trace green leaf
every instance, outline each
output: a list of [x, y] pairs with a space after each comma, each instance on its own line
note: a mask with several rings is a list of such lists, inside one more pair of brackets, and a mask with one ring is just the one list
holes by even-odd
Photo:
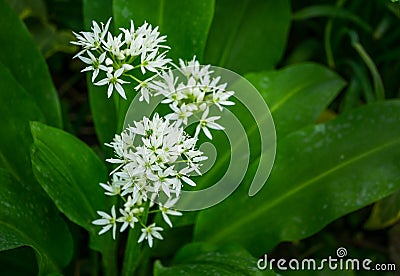
[[84, 24], [88, 31], [94, 19], [96, 21], [101, 21], [105, 23], [111, 16], [112, 18], [112, 0], [83, 0], [83, 6]]
[[242, 73], [273, 69], [280, 60], [285, 50], [286, 43], [291, 19], [290, 1], [286, 0], [277, 1], [271, 0], [248, 0], [242, 1], [216, 0], [215, 13], [207, 43], [205, 58], [206, 63], [210, 63], [216, 65]]
[[104, 164], [100, 161], [95, 153], [85, 144], [75, 137], [59, 129], [53, 128], [37, 122], [31, 122], [31, 129], [34, 140], [31, 157], [34, 175], [43, 188], [48, 194], [61, 212], [62, 212], [72, 221], [89, 231], [91, 242], [91, 247], [96, 250], [106, 253], [111, 250], [114, 243], [110, 237], [101, 237], [97, 235], [99, 228], [90, 223], [99, 216], [95, 212], [99, 210], [109, 212], [112, 203], [107, 201], [102, 189], [98, 184], [107, 180], [107, 172]]
[[5, 0], [0, 0], [0, 45], [2, 45], [2, 51], [0, 51], [0, 62], [6, 66], [14, 77], [20, 84], [32, 97], [44, 115], [48, 124], [55, 126], [61, 126], [61, 112], [57, 92], [53, 84], [46, 64], [38, 49], [28, 31], [15, 12], [9, 6]]
[[393, 194], [377, 202], [373, 207], [372, 212], [370, 216], [365, 224], [365, 228], [370, 229], [382, 229], [390, 226], [394, 224], [399, 221], [400, 217], [400, 191], [398, 191]]
[[4, 250], [16, 248], [22, 246], [30, 246], [36, 251], [38, 260], [40, 275], [59, 271], [59, 269], [66, 266], [71, 259], [73, 251], [73, 245], [72, 238], [67, 226], [49, 200], [40, 193], [34, 193], [29, 190], [4, 169], [0, 169], [0, 250]]
[[322, 17], [339, 18], [348, 20], [356, 24], [363, 29], [369, 33], [374, 32], [371, 26], [361, 18], [347, 9], [329, 5], [316, 5], [314, 6], [310, 6], [303, 9], [294, 13], [292, 17], [295, 20], [305, 20], [317, 17]]
[[320, 65], [311, 63], [303, 63], [289, 66], [277, 71], [264, 72], [247, 74], [245, 77], [258, 89], [268, 105], [273, 116], [278, 138], [286, 135], [307, 125], [314, 123], [328, 105], [338, 94], [345, 85], [344, 80], [332, 71]]
[[216, 243], [235, 242], [241, 244], [252, 253], [257, 255], [269, 250], [281, 241], [292, 241], [307, 237], [315, 233], [332, 221], [344, 215], [374, 202], [396, 191], [400, 186], [400, 168], [397, 161], [400, 157], [400, 101], [389, 101], [381, 103], [369, 105], [340, 116], [328, 123], [309, 127], [293, 133], [278, 142], [278, 150], [275, 164], [269, 179], [263, 189], [254, 197], [247, 197], [248, 183], [243, 183], [233, 195], [220, 204], [200, 213], [195, 230], [195, 240]]
[[0, 151], [0, 166], [7, 169], [18, 180], [25, 184], [35, 187], [31, 185], [33, 177], [29, 155], [32, 140], [29, 127], [29, 120], [37, 120], [44, 121], [43, 115], [32, 98], [18, 82], [13, 77], [10, 72], [0, 62], [0, 92], [0, 113], [4, 119], [0, 125]]
[[[107, 98], [107, 87], [103, 86], [96, 86], [92, 84], [91, 77], [92, 73], [88, 73], [87, 78], [90, 106], [95, 126], [96, 133], [101, 145], [112, 140], [117, 130], [117, 117], [115, 105], [112, 99]], [[92, 20], [105, 23], [112, 15], [112, 0], [83, 0], [83, 8], [85, 28], [89, 30], [92, 24]], [[111, 26], [109, 30], [112, 30]]]
[[[307, 125], [312, 125], [344, 86], [344, 81], [335, 73], [320, 65], [309, 63], [287, 66], [281, 70], [275, 71], [247, 74], [246, 77], [262, 95], [265, 101], [249, 97], [247, 105], [253, 109], [252, 111], [259, 110], [267, 103], [270, 109], [274, 121], [278, 139]], [[237, 102], [230, 110], [239, 119], [241, 124], [246, 129], [246, 135], [239, 135], [233, 142], [232, 148], [236, 150], [249, 140], [250, 148], [250, 160], [259, 160], [261, 150], [260, 145], [260, 138], [264, 141], [270, 141], [268, 134], [272, 129], [259, 129], [266, 113], [255, 114], [256, 118], [246, 115], [247, 111], [242, 108]], [[215, 183], [215, 179], [220, 179], [226, 172], [226, 166], [229, 162], [231, 151], [227, 140], [217, 134], [213, 140], [214, 145], [218, 145], [218, 159], [210, 171], [198, 180], [198, 187], [204, 188], [204, 184]], [[253, 88], [244, 81], [229, 84], [228, 89], [235, 91], [248, 91]], [[245, 178], [252, 179], [257, 173], [254, 165], [247, 170]], [[271, 158], [263, 158], [264, 162], [259, 163], [260, 169], [268, 170]], [[258, 190], [253, 185], [250, 191], [251, 195]], [[225, 132], [232, 128], [232, 123], [226, 127]], [[262, 139], [259, 135], [259, 130], [263, 135]], [[255, 182], [260, 181], [255, 178]], [[224, 120], [226, 116], [220, 119]]]
[[205, 46], [214, 11], [214, 0], [204, 0], [200, 1], [194, 0], [187, 0], [183, 1], [179, 0], [151, 0], [147, 1], [133, 0], [114, 0], [114, 16], [118, 27], [128, 28], [130, 25], [130, 20], [134, 20], [135, 24], [138, 25], [146, 21], [152, 24], [158, 26], [162, 35], [167, 35], [167, 43], [171, 48], [168, 55], [176, 61], [180, 58], [185, 59], [192, 59], [195, 54], [199, 60], [202, 60]]
[[154, 271], [154, 276], [197, 275], [201, 276], [204, 275], [278, 275], [268, 271], [262, 271], [257, 268], [257, 260], [253, 257], [245, 250], [238, 246], [226, 246], [219, 249], [211, 245], [203, 243], [193, 243], [184, 247], [178, 252], [173, 261], [174, 265], [165, 268], [158, 260], [155, 264]]
[[4, 119], [0, 127], [0, 166], [8, 171], [1, 169], [0, 184], [0, 221], [1, 242], [0, 251], [25, 245], [33, 247], [37, 252], [40, 271], [44, 273], [57, 271], [68, 263], [72, 254], [72, 241], [69, 231], [56, 210], [36, 181], [31, 169], [31, 162], [29, 156], [32, 140], [29, 127], [29, 120], [38, 120], [45, 121], [45, 118], [33, 99], [13, 76], [9, 70], [0, 62], [0, 92], [0, 112]]

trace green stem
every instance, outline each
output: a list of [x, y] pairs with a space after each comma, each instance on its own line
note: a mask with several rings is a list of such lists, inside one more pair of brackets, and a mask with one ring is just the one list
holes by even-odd
[[[326, 53], [328, 66], [331, 68], [335, 68], [335, 63], [332, 49], [331, 40], [332, 31], [333, 23], [333, 18], [330, 18], [325, 28], [324, 40], [325, 50]], [[347, 1], [345, 0], [338, 0], [336, 4], [336, 7], [341, 8], [344, 4]]]
[[[128, 238], [127, 243], [125, 250], [124, 262], [123, 263], [122, 276], [128, 276], [134, 275], [135, 270], [139, 263], [141, 254], [142, 244], [138, 244], [138, 239], [141, 232], [141, 228], [138, 224], [135, 228], [129, 230]], [[149, 206], [150, 200], [148, 200], [145, 205], [144, 209], [144, 213], [143, 213], [141, 222], [146, 226], [149, 210]]]
[[330, 42], [331, 37], [333, 21], [334, 20], [330, 19], [327, 24], [325, 30], [324, 41], [325, 49], [327, 60], [328, 66], [331, 68], [335, 68], [335, 63], [332, 49], [331, 40]]
[[103, 263], [104, 275], [107, 276], [111, 276], [118, 275], [117, 261], [116, 258], [116, 248], [114, 245], [113, 248], [106, 253], [103, 253], [102, 257], [103, 259]]
[[113, 93], [113, 97], [114, 103], [116, 109], [116, 113], [119, 114], [120, 110], [120, 95], [117, 93]]
[[123, 127], [123, 121], [125, 117], [125, 116], [122, 115], [123, 111], [123, 103], [121, 103], [121, 96], [117, 93], [113, 93], [113, 98], [116, 111], [117, 121], [117, 132], [121, 132]]
[[369, 55], [365, 50], [363, 46], [359, 42], [357, 33], [353, 31], [349, 31], [349, 33], [351, 40], [352, 47], [355, 49], [369, 69], [373, 79], [374, 89], [376, 97], [377, 100], [380, 101], [385, 99], [385, 95], [384, 86], [381, 77], [377, 68], [371, 57]]

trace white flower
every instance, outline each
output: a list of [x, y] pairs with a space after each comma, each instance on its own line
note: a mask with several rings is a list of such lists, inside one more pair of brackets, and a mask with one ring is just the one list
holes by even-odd
[[178, 77], [174, 76], [174, 75], [171, 69], [167, 72], [163, 72], [161, 75], [161, 80], [154, 80], [153, 82], [149, 83], [150, 88], [155, 91], [155, 96], [162, 95], [166, 97], [167, 98], [161, 102], [164, 103], [168, 103], [181, 100], [183, 98], [179, 98], [179, 91], [176, 90], [176, 86], [178, 79]]
[[229, 106], [234, 105], [234, 102], [230, 101], [228, 101], [229, 97], [231, 97], [234, 93], [233, 91], [229, 91], [221, 90], [218, 89], [213, 91], [212, 100], [213, 103], [222, 111], [223, 108], [222, 105], [226, 105]]
[[173, 226], [168, 216], [173, 215], [178, 216], [183, 215], [172, 208], [180, 194], [182, 185], [196, 186], [195, 182], [190, 179], [190, 174], [193, 170], [199, 173], [200, 162], [205, 159], [202, 152], [195, 148], [197, 139], [186, 134], [182, 127], [177, 126], [176, 122], [171, 123], [155, 113], [152, 119], [145, 117], [140, 121], [135, 121], [119, 135], [115, 135], [113, 141], [106, 145], [113, 148], [116, 156], [106, 160], [119, 166], [112, 172], [113, 178], [112, 182], [107, 184], [101, 183], [101, 187], [105, 190], [105, 194], [112, 196], [117, 195], [121, 196], [125, 202], [123, 206], [119, 211], [121, 216], [116, 218], [114, 205], [110, 215], [100, 211], [97, 213], [103, 217], [92, 224], [103, 225], [102, 234], [113, 227], [113, 235], [115, 239], [116, 224], [121, 222], [120, 232], [125, 231], [128, 227], [133, 228], [136, 222], [140, 222], [144, 227], [138, 242], [147, 239], [151, 248], [154, 238], [163, 239], [159, 232], [164, 230], [160, 227], [156, 227], [154, 223], [146, 227], [141, 219], [146, 210], [147, 206], [152, 207], [156, 198], [162, 193], [171, 199], [160, 207], [163, 218], [168, 225]]
[[180, 170], [178, 174], [176, 175], [179, 177], [177, 178], [182, 180], [189, 185], [194, 187], [197, 184], [194, 181], [189, 178], [189, 173], [190, 173], [195, 169], [191, 167], [186, 167], [181, 170]]
[[82, 57], [83, 56], [78, 56], [83, 62], [90, 65], [90, 66], [84, 68], [81, 72], [89, 71], [93, 71], [92, 77], [92, 81], [93, 83], [96, 77], [97, 77], [100, 70], [107, 71], [107, 67], [101, 63], [105, 62], [104, 61], [106, 56], [106, 52], [102, 53], [97, 59], [90, 51], [87, 51], [88, 54], [90, 58]]
[[145, 74], [147, 70], [156, 73], [161, 70], [166, 69], [166, 64], [172, 61], [171, 60], [171, 59], [166, 58], [166, 53], [158, 54], [158, 51], [154, 51], [149, 54], [148, 56], [146, 52], [143, 52], [142, 55], [141, 60], [142, 58], [141, 69], [142, 73]]
[[124, 68], [120, 68], [114, 72], [114, 74], [110, 73], [112, 72], [107, 72], [107, 77], [94, 84], [99, 86], [107, 84], [109, 85], [107, 94], [109, 99], [112, 95], [114, 88], [115, 88], [120, 95], [126, 100], [126, 97], [125, 92], [121, 84], [127, 83], [129, 83], [125, 81], [118, 78], [122, 75], [123, 71], [124, 73]]
[[[160, 36], [158, 27], [154, 28], [146, 22], [136, 30], [132, 20], [130, 29], [120, 28], [121, 33], [114, 36], [108, 29], [110, 24], [111, 17], [105, 26], [94, 21], [90, 32], [74, 33], [78, 41], [70, 42], [83, 48], [75, 57], [79, 57], [84, 63], [89, 64], [83, 71], [93, 71], [92, 82], [94, 82], [99, 73], [99, 69], [105, 71], [108, 77], [94, 84], [99, 85], [109, 84], [107, 95], [110, 97], [114, 89], [126, 100], [125, 92], [121, 85], [126, 82], [119, 78], [124, 72], [140, 85], [135, 87], [135, 90], [141, 90], [142, 96], [141, 100], [145, 99], [149, 103], [149, 99], [151, 86], [146, 86], [148, 79], [144, 81], [138, 78], [134, 74], [129, 72], [139, 68], [143, 74], [150, 72], [158, 74], [163, 70], [168, 69], [168, 63], [172, 62], [166, 55], [169, 47], [163, 44], [166, 40], [166, 36]], [[86, 51], [90, 57], [82, 56]], [[119, 70], [123, 68], [122, 72]]]
[[128, 46], [129, 45], [133, 42], [136, 37], [135, 29], [133, 20], [131, 20], [130, 23], [130, 29], [128, 30], [129, 29], [120, 28], [120, 30], [124, 33], [125, 37], [125, 42]]
[[152, 224], [142, 229], [141, 228], [142, 233], [138, 240], [138, 243], [140, 243], [145, 239], [149, 240], [148, 241], [149, 247], [152, 247], [153, 243], [153, 237], [158, 239], [162, 240], [163, 238], [159, 232], [159, 231], [163, 231], [163, 228], [161, 227], [157, 227], [155, 223]]
[[[164, 120], [156, 113], [151, 120], [145, 116], [141, 121], [133, 121], [133, 126], [129, 127], [120, 134], [122, 135], [116, 135], [112, 143], [106, 145], [115, 149], [116, 158], [107, 159], [107, 161], [119, 165], [112, 173], [118, 176], [118, 180], [121, 184], [118, 186], [121, 191], [121, 196], [130, 196], [136, 200], [138, 196], [143, 197], [147, 197], [147, 195], [156, 196], [161, 192], [170, 197], [172, 192], [178, 196], [181, 190], [182, 183], [194, 186], [194, 182], [190, 180], [189, 169], [184, 170], [181, 165], [184, 161], [192, 170], [199, 171], [199, 163], [205, 159], [199, 158], [204, 154], [200, 151], [195, 149], [197, 138], [192, 138], [185, 133], [184, 130], [175, 123], [171, 124], [168, 120]], [[115, 188], [108, 186], [103, 186], [109, 193], [113, 193]], [[178, 173], [175, 169], [175, 165], [179, 163], [181, 171]]]
[[214, 122], [219, 119], [220, 119], [220, 116], [214, 116], [207, 118], [209, 111], [208, 107], [203, 114], [199, 123], [197, 127], [196, 128], [195, 136], [196, 138], [199, 134], [200, 130], [203, 130], [204, 134], [211, 140], [212, 140], [212, 135], [208, 128], [209, 128], [217, 130], [223, 130], [224, 128], [220, 125]]
[[167, 169], [160, 171], [157, 172], [157, 174], [149, 174], [148, 177], [150, 180], [154, 181], [154, 193], [158, 194], [159, 191], [161, 186], [164, 193], [169, 197], [170, 197], [171, 189], [170, 191], [171, 186], [173, 186], [175, 182], [175, 178], [169, 178], [169, 176], [173, 175], [174, 171], [172, 167], [168, 167]]
[[171, 209], [176, 203], [177, 202], [179, 198], [177, 197], [173, 198], [170, 198], [166, 203], [162, 205], [161, 203], [159, 206], [159, 210], [161, 211], [164, 221], [171, 227], [173, 227], [172, 224], [171, 220], [169, 219], [168, 215], [177, 216], [182, 216], [182, 213]]
[[[202, 130], [209, 139], [213, 139], [209, 129], [221, 130], [225, 129], [215, 121], [221, 117], [215, 116], [207, 118], [210, 106], [216, 105], [222, 112], [223, 106], [235, 105], [229, 98], [235, 93], [232, 91], [226, 91], [227, 83], [221, 83], [221, 76], [213, 76], [213, 72], [210, 65], [202, 66], [194, 57], [191, 61], [187, 62], [180, 60], [177, 69], [181, 74], [179, 77], [174, 75], [175, 71], [169, 70], [160, 74], [158, 79], [154, 79], [145, 85], [149, 88], [142, 97], [147, 101], [152, 95], [157, 96], [162, 94], [165, 98], [160, 103], [168, 104], [173, 113], [166, 115], [166, 119], [176, 122], [177, 126], [188, 125], [190, 117], [199, 117], [203, 113], [199, 124], [196, 130], [195, 137]], [[193, 164], [193, 166], [197, 172], [197, 166]]]
[[111, 33], [108, 33], [107, 37], [107, 41], [103, 40], [102, 40], [105, 50], [109, 52], [119, 59], [119, 60], [123, 60], [125, 57], [125, 56], [121, 50], [121, 48], [124, 44], [126, 42], [122, 41], [122, 34], [118, 34], [120, 35], [114, 37]]
[[130, 196], [128, 196], [128, 198], [124, 205], [125, 208], [128, 209], [132, 209], [138, 202], [140, 198], [140, 197], [139, 193], [134, 193], [134, 197]]
[[113, 177], [113, 179], [111, 183], [108, 182], [107, 184], [101, 183], [100, 184], [101, 187], [106, 191], [105, 194], [105, 195], [112, 196], [117, 195], [121, 193], [121, 187], [123, 183], [124, 182], [120, 180], [116, 174], [114, 174]]
[[120, 229], [120, 232], [122, 232], [129, 226], [130, 228], [134, 228], [134, 223], [138, 222], [139, 221], [134, 214], [135, 213], [131, 210], [129, 209], [123, 210], [125, 209], [120, 209], [120, 211], [121, 215], [123, 216], [117, 219], [118, 222], [122, 222], [123, 224]]
[[198, 80], [205, 77], [205, 76], [210, 74], [214, 72], [210, 71], [209, 72], [210, 66], [210, 65], [205, 66], [201, 66], [199, 62], [199, 61], [196, 60], [196, 56], [194, 56], [192, 60], [186, 63], [181, 59], [179, 61], [180, 66], [179, 70], [187, 77], [192, 76], [197, 80]]
[[100, 45], [100, 43], [104, 38], [105, 36], [108, 31], [109, 26], [112, 18], [110, 17], [107, 22], [105, 26], [104, 25], [102, 22], [100, 23], [101, 27], [100, 29], [99, 25], [96, 23], [98, 22], [92, 21], [93, 26], [91, 28], [93, 32], [93, 37], [96, 42], [96, 47], [97, 49]]
[[98, 215], [99, 215], [103, 218], [99, 219], [98, 219], [92, 222], [92, 224], [99, 225], [103, 226], [102, 230], [99, 232], [99, 236], [100, 235], [106, 232], [112, 228], [112, 233], [113, 239], [115, 239], [116, 233], [116, 217], [115, 206], [112, 206], [111, 211], [111, 215], [108, 214], [102, 211], [97, 211]]
[[190, 106], [187, 106], [184, 102], [179, 108], [175, 102], [174, 104], [170, 104], [169, 107], [175, 112], [173, 113], [167, 114], [165, 117], [167, 120], [176, 121], [176, 125], [178, 126], [182, 125], [180, 124], [187, 125], [188, 123], [188, 118], [193, 114], [192, 110], [194, 109]]
[[138, 28], [136, 33], [138, 37], [142, 37], [143, 39], [142, 43], [143, 45], [143, 51], [146, 52], [152, 52], [158, 49], [159, 48], [170, 48], [167, 46], [161, 44], [166, 41], [166, 36], [159, 36], [160, 34], [158, 31], [158, 26], [153, 29], [152, 25], [145, 22], [143, 25]]
[[105, 26], [102, 22], [100, 28], [96, 21], [91, 22], [93, 24], [92, 28], [92, 32], [83, 32], [77, 33], [73, 32], [78, 41], [73, 41], [70, 43], [80, 46], [84, 49], [74, 56], [75, 57], [73, 58], [78, 57], [82, 54], [87, 50], [95, 50], [99, 49], [104, 38], [108, 30], [110, 23], [111, 19], [110, 17]]

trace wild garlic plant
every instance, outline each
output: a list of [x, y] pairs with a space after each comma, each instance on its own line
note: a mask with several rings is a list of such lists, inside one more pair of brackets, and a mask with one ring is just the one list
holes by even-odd
[[[137, 227], [141, 227], [141, 233], [137, 237], [138, 244], [146, 240], [151, 248], [155, 239], [163, 239], [161, 232], [165, 229], [148, 219], [150, 213], [160, 213], [166, 224], [172, 227], [170, 216], [181, 216], [182, 213], [174, 209], [184, 185], [197, 186], [191, 178], [192, 175], [200, 175], [201, 162], [208, 158], [195, 147], [201, 130], [212, 141], [210, 129], [219, 130], [225, 129], [217, 121], [221, 116], [209, 116], [211, 106], [216, 105], [221, 112], [224, 106], [234, 105], [229, 99], [235, 92], [226, 90], [227, 84], [221, 82], [221, 77], [214, 77], [210, 65], [202, 67], [195, 57], [189, 63], [179, 59], [179, 65], [175, 65], [166, 55], [169, 47], [163, 44], [166, 40], [166, 36], [159, 36], [158, 27], [154, 28], [146, 22], [136, 29], [132, 20], [130, 29], [120, 28], [121, 33], [114, 37], [109, 30], [111, 18], [105, 24], [93, 21], [91, 32], [73, 33], [78, 40], [71, 43], [83, 48], [76, 56], [87, 65], [81, 72], [92, 71], [91, 81], [96, 85], [108, 85], [107, 97], [111, 97], [115, 89], [122, 98], [127, 99], [124, 86], [131, 85], [130, 80], [137, 82], [133, 90], [140, 94], [140, 101], [149, 103], [152, 97], [160, 95], [164, 97], [161, 103], [169, 106], [172, 112], [162, 117], [155, 113], [152, 118], [144, 116], [142, 120], [133, 122], [110, 142], [105, 145], [114, 149], [114, 157], [105, 160], [117, 166], [111, 173], [111, 180], [106, 183], [100, 183], [106, 195], [121, 198], [120, 203], [111, 207], [110, 213], [101, 210], [97, 212], [100, 217], [91, 223], [102, 226], [99, 235], [110, 231], [115, 240], [118, 228], [120, 232]], [[198, 121], [193, 138], [183, 130], [189, 123], [188, 119], [193, 116]], [[133, 70], [140, 70], [143, 76], [143, 80], [133, 75]], [[100, 80], [95, 80], [101, 75], [105, 77]], [[149, 78], [148, 72], [154, 73]]]

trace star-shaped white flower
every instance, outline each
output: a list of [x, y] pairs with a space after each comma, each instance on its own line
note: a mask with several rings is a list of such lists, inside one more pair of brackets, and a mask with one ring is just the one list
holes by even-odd
[[158, 73], [160, 70], [168, 68], [165, 65], [171, 61], [171, 59], [166, 58], [166, 52], [159, 54], [158, 55], [158, 51], [154, 51], [147, 55], [147, 53], [143, 52], [141, 56], [142, 63], [141, 64], [141, 70], [144, 75], [146, 72], [146, 70], [154, 73]]
[[113, 196], [117, 195], [121, 193], [121, 186], [123, 182], [119, 180], [117, 175], [115, 174], [113, 174], [113, 180], [110, 182], [112, 183], [108, 182], [106, 183], [108, 184], [100, 183], [100, 185], [105, 191], [105, 195], [112, 196]]
[[176, 125], [179, 126], [183, 124], [183, 125], [187, 125], [188, 123], [188, 118], [193, 114], [191, 106], [187, 105], [184, 102], [180, 107], [175, 103], [174, 103], [169, 105], [169, 106], [173, 111], [174, 113], [167, 114], [165, 117], [167, 120], [176, 121]]
[[110, 17], [105, 26], [104, 25], [103, 23], [100, 23], [101, 27], [94, 21], [91, 23], [93, 24], [92, 29], [91, 27], [92, 32], [83, 32], [77, 33], [73, 32], [78, 41], [72, 41], [71, 43], [75, 45], [82, 46], [83, 50], [82, 50], [77, 54], [73, 57], [73, 58], [81, 56], [86, 50], [96, 50], [100, 48], [101, 47], [101, 43], [103, 40], [108, 30], [110, 23], [111, 19]]
[[107, 38], [107, 40], [102, 40], [103, 45], [105, 50], [111, 53], [120, 60], [123, 60], [125, 57], [121, 48], [125, 43], [125, 41], [122, 41], [122, 34], [118, 34], [120, 35], [114, 37], [111, 33], [108, 33]]
[[159, 231], [163, 231], [163, 228], [161, 227], [157, 227], [155, 223], [152, 224], [142, 229], [141, 228], [142, 233], [138, 240], [138, 243], [140, 243], [144, 240], [147, 239], [148, 241], [149, 247], [152, 247], [153, 243], [153, 238], [157, 238], [158, 239], [163, 240], [163, 238], [159, 232]]
[[111, 211], [111, 215], [108, 214], [102, 211], [97, 211], [98, 215], [99, 215], [103, 218], [92, 221], [92, 224], [99, 225], [103, 226], [102, 230], [98, 233], [100, 235], [106, 232], [112, 228], [112, 235], [114, 240], [116, 236], [116, 215], [115, 206], [112, 206]]
[[121, 212], [122, 217], [118, 218], [117, 221], [123, 223], [123, 224], [120, 229], [120, 232], [122, 232], [129, 226], [130, 228], [134, 228], [134, 224], [139, 221], [138, 220], [135, 216], [133, 211], [128, 209], [120, 209], [120, 214]]
[[212, 135], [208, 128], [218, 130], [222, 130], [225, 128], [220, 125], [214, 122], [219, 119], [220, 119], [220, 116], [214, 116], [207, 118], [209, 112], [209, 108], [207, 108], [204, 112], [198, 125], [196, 128], [195, 136], [196, 138], [199, 134], [201, 129], [207, 137], [211, 140], [212, 140]]
[[182, 216], [182, 213], [171, 209], [176, 203], [177, 202], [179, 198], [177, 197], [173, 198], [170, 198], [166, 203], [162, 205], [160, 203], [159, 208], [162, 214], [162, 216], [165, 222], [171, 227], [172, 227], [172, 223], [168, 216], [168, 215], [177, 216]]
[[234, 102], [227, 100], [235, 93], [232, 91], [227, 91], [218, 89], [213, 91], [212, 102], [222, 111], [223, 108], [222, 105], [230, 106], [234, 105]]
[[120, 95], [126, 100], [127, 99], [125, 93], [125, 92], [121, 84], [130, 83], [118, 78], [122, 75], [123, 71], [124, 73], [124, 68], [122, 67], [117, 70], [113, 73], [109, 72], [107, 72], [107, 77], [101, 80], [94, 84], [99, 86], [108, 84], [109, 85], [107, 93], [108, 97], [109, 98], [112, 94], [115, 88]]
[[108, 70], [106, 66], [102, 64], [104, 62], [106, 55], [105, 51], [104, 53], [102, 53], [97, 59], [90, 51], [86, 51], [89, 56], [89, 58], [81, 56], [78, 56], [78, 58], [82, 60], [82, 61], [90, 66], [85, 67], [81, 72], [89, 71], [93, 71], [92, 77], [92, 81], [93, 83], [95, 79], [98, 75], [100, 70], [106, 71]]

